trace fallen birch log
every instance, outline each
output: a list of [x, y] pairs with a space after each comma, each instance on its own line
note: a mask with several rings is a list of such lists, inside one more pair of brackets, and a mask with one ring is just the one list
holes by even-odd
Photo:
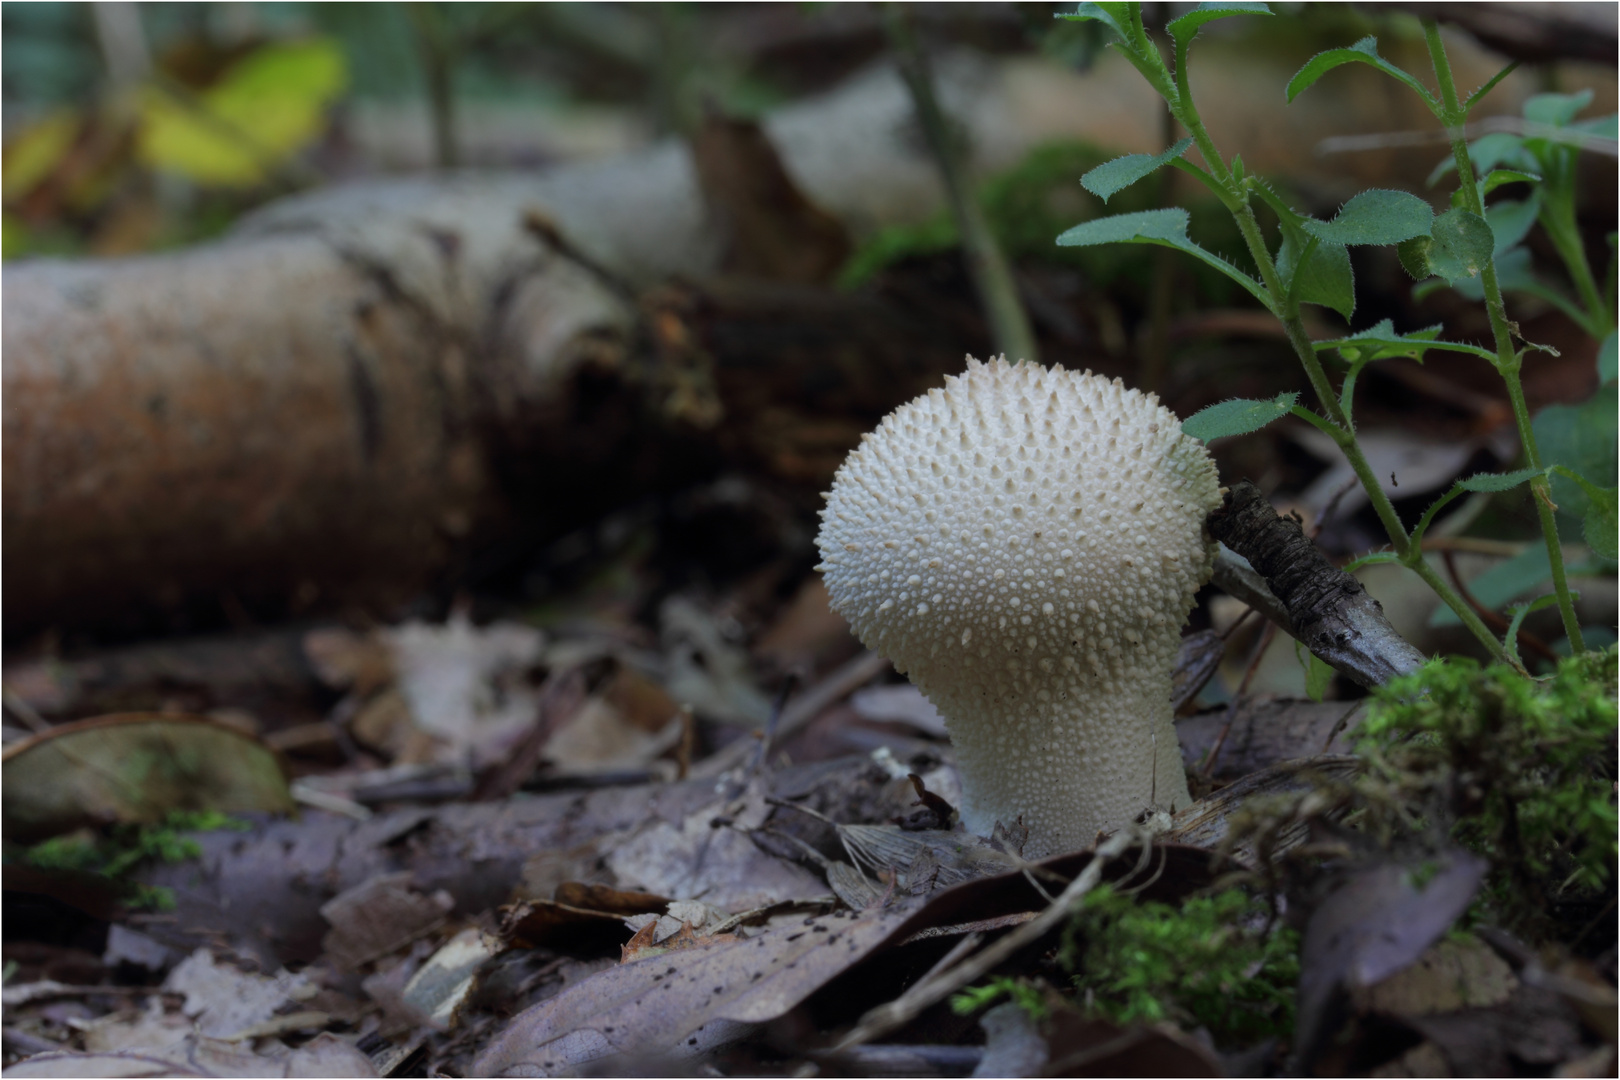
[[[776, 356], [718, 371], [682, 366], [680, 343], [658, 340], [660, 307], [639, 302], [650, 286], [722, 270], [725, 248], [686, 148], [671, 142], [619, 158], [536, 173], [435, 176], [365, 183], [287, 199], [248, 218], [225, 240], [177, 253], [107, 261], [30, 261], [4, 269], [4, 619], [11, 640], [51, 627], [148, 626], [153, 616], [278, 615], [402, 599], [443, 573], [458, 555], [526, 513], [540, 535], [578, 525], [608, 495], [712, 469], [717, 415], [745, 416], [755, 427], [731, 448], [746, 455], [785, 431], [779, 411], [819, 383], [856, 381], [869, 401], [844, 425], [806, 435], [824, 445], [765, 451], [812, 481], [880, 414], [915, 392], [914, 379], [953, 369], [973, 343], [861, 299], [889, 340], [874, 352], [797, 349], [796, 368], [759, 381]], [[764, 126], [798, 188], [854, 234], [933, 212], [941, 194], [897, 76], [877, 67], [830, 94], [779, 111]], [[1040, 141], [1077, 136], [1120, 151], [1156, 150], [1158, 104], [1122, 62], [1110, 57], [1083, 74], [1028, 59], [990, 60], [960, 53], [939, 64], [942, 100], [969, 135], [978, 174], [1009, 167]], [[1300, 138], [1346, 127], [1342, 110], [1371, 72], [1343, 72], [1344, 98], [1323, 94], [1283, 111], [1280, 87], [1292, 58], [1220, 63], [1210, 42], [1207, 97], [1239, 99], [1208, 112], [1237, 124], [1227, 140], [1260, 172], [1297, 163]], [[783, 301], [827, 335], [861, 322], [833, 295], [801, 292]], [[1390, 182], [1388, 153], [1318, 166], [1321, 190], [1370, 177]], [[1421, 119], [1381, 93], [1376, 116], [1352, 120], [1348, 127], [1409, 128]], [[1465, 49], [1459, 80], [1489, 66], [1489, 57]], [[1528, 76], [1498, 89], [1505, 109], [1529, 86]], [[896, 360], [895, 341], [910, 345], [907, 371], [873, 365]], [[1277, 83], [1259, 98], [1250, 84], [1275, 75]]]

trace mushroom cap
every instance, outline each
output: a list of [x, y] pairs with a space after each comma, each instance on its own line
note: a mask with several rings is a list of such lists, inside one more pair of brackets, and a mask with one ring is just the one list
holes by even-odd
[[981, 834], [1020, 818], [1031, 832], [1026, 855], [1072, 849], [1133, 818], [1151, 803], [1170, 808], [1190, 802], [1170, 712], [1171, 674], [1183, 622], [1212, 567], [1215, 548], [1203, 526], [1220, 499], [1216, 469], [1207, 452], [1156, 399], [1094, 374], [969, 358], [966, 373], [898, 408], [848, 457], [834, 478], [817, 541], [831, 602], [864, 644], [891, 659], [939, 708], [951, 733], [964, 783], [963, 821]]

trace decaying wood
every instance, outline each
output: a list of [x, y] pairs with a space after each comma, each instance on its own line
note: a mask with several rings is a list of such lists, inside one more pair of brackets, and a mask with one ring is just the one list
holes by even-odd
[[1321, 659], [1364, 686], [1373, 687], [1422, 666], [1427, 658], [1402, 638], [1388, 622], [1378, 601], [1352, 576], [1333, 566], [1306, 536], [1298, 520], [1280, 517], [1254, 485], [1246, 481], [1233, 486], [1208, 520], [1211, 535], [1248, 560], [1276, 603], [1267, 603], [1259, 588], [1228, 569], [1227, 580], [1250, 595], [1235, 593], [1278, 621], [1277, 603], [1284, 619], [1277, 624]]

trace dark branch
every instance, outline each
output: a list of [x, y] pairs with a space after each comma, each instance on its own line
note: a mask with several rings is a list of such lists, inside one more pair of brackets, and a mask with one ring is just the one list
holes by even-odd
[[1244, 578], [1240, 567], [1217, 562], [1217, 584], [1255, 606], [1325, 662], [1363, 686], [1372, 687], [1420, 667], [1427, 659], [1390, 626], [1378, 601], [1369, 595], [1355, 578], [1330, 564], [1293, 518], [1281, 518], [1255, 486], [1246, 481], [1235, 485], [1207, 521], [1211, 534], [1249, 562], [1267, 586]]

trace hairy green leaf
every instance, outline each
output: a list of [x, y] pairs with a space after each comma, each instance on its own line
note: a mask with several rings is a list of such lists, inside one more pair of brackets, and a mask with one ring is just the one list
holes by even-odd
[[[1302, 230], [1285, 226], [1283, 240], [1277, 253], [1277, 269], [1297, 302], [1319, 304], [1339, 313], [1348, 323], [1355, 309], [1354, 277], [1347, 248], [1343, 245], [1305, 239]], [[1305, 257], [1300, 261], [1301, 251]]]
[[1129, 4], [1122, 2], [1080, 2], [1073, 13], [1059, 13], [1056, 17], [1074, 21], [1100, 21], [1114, 31], [1120, 38], [1129, 41], [1130, 37], [1127, 28], [1129, 24]]
[[1483, 267], [1489, 264], [1495, 250], [1495, 236], [1489, 223], [1483, 218], [1466, 210], [1453, 209], [1435, 218], [1431, 229], [1432, 244], [1426, 253], [1429, 270], [1451, 282], [1477, 277]]
[[1193, 10], [1171, 21], [1165, 28], [1177, 42], [1184, 47], [1195, 37], [1205, 23], [1228, 16], [1255, 14], [1266, 15], [1272, 14], [1268, 4], [1249, 0], [1217, 0], [1213, 2], [1199, 3]]
[[1533, 612], [1545, 609], [1557, 603], [1558, 597], [1556, 593], [1549, 593], [1526, 603], [1510, 605], [1506, 610], [1511, 617], [1504, 639], [1509, 658], [1516, 664], [1522, 665], [1523, 661], [1518, 648], [1519, 633], [1525, 617]]
[[1291, 103], [1298, 94], [1313, 84], [1327, 72], [1348, 63], [1364, 63], [1372, 66], [1406, 85], [1419, 95], [1433, 110], [1439, 103], [1423, 84], [1403, 70], [1378, 55], [1376, 39], [1369, 35], [1349, 47], [1324, 51], [1311, 58], [1289, 82], [1286, 90], [1287, 101]]
[[1513, 169], [1493, 169], [1483, 179], [1481, 183], [1481, 194], [1482, 198], [1489, 195], [1497, 188], [1507, 184], [1523, 182], [1539, 183], [1541, 179], [1540, 175]]
[[1289, 412], [1298, 398], [1297, 392], [1282, 393], [1272, 400], [1237, 399], [1221, 402], [1207, 407], [1185, 420], [1182, 425], [1183, 432], [1206, 443], [1217, 438], [1246, 434], [1259, 430]]
[[1358, 194], [1349, 200], [1330, 223], [1307, 218], [1302, 225], [1305, 231], [1323, 241], [1347, 245], [1393, 245], [1430, 231], [1433, 211], [1425, 201], [1410, 193], [1385, 189], [1374, 189]]
[[1369, 329], [1338, 339], [1314, 342], [1317, 352], [1335, 348], [1347, 363], [1356, 364], [1391, 358], [1409, 358], [1422, 362], [1427, 351], [1433, 349], [1470, 354], [1494, 362], [1495, 354], [1478, 346], [1438, 340], [1441, 324], [1404, 334], [1396, 333], [1391, 320], [1385, 319]]
[[1293, 208], [1268, 182], [1257, 177], [1252, 182], [1252, 188], [1261, 198], [1278, 216], [1284, 223], [1297, 227], [1302, 224], [1306, 216]]
[[1080, 178], [1084, 188], [1107, 202], [1112, 195], [1149, 175], [1174, 159], [1181, 157], [1194, 141], [1189, 137], [1180, 140], [1158, 155], [1132, 154], [1113, 159], [1089, 171]]
[[1482, 99], [1506, 77], [1518, 67], [1520, 62], [1516, 60], [1510, 63], [1498, 72], [1468, 96], [1463, 105], [1465, 111], [1470, 110], [1476, 103]]
[[1432, 273], [1429, 260], [1429, 253], [1434, 244], [1431, 236], [1424, 235], [1410, 238], [1398, 244], [1396, 249], [1399, 262], [1405, 271], [1417, 281], [1422, 282], [1431, 277]]
[[1540, 474], [1536, 469], [1523, 469], [1511, 473], [1499, 474], [1482, 473], [1455, 482], [1449, 490], [1426, 509], [1413, 529], [1412, 538], [1414, 544], [1421, 543], [1424, 534], [1440, 510], [1466, 492], [1496, 493], [1506, 491], [1526, 482]]
[[1188, 212], [1182, 208], [1169, 208], [1117, 215], [1085, 222], [1062, 233], [1055, 242], [1060, 246], [1087, 246], [1111, 243], [1147, 243], [1174, 248], [1194, 256], [1237, 282], [1269, 309], [1271, 301], [1262, 285], [1224, 259], [1200, 247], [1187, 236]]
[[1522, 484], [1538, 475], [1538, 470], [1528, 468], [1506, 473], [1480, 473], [1456, 482], [1462, 490], [1472, 492], [1500, 492], [1509, 490]]

